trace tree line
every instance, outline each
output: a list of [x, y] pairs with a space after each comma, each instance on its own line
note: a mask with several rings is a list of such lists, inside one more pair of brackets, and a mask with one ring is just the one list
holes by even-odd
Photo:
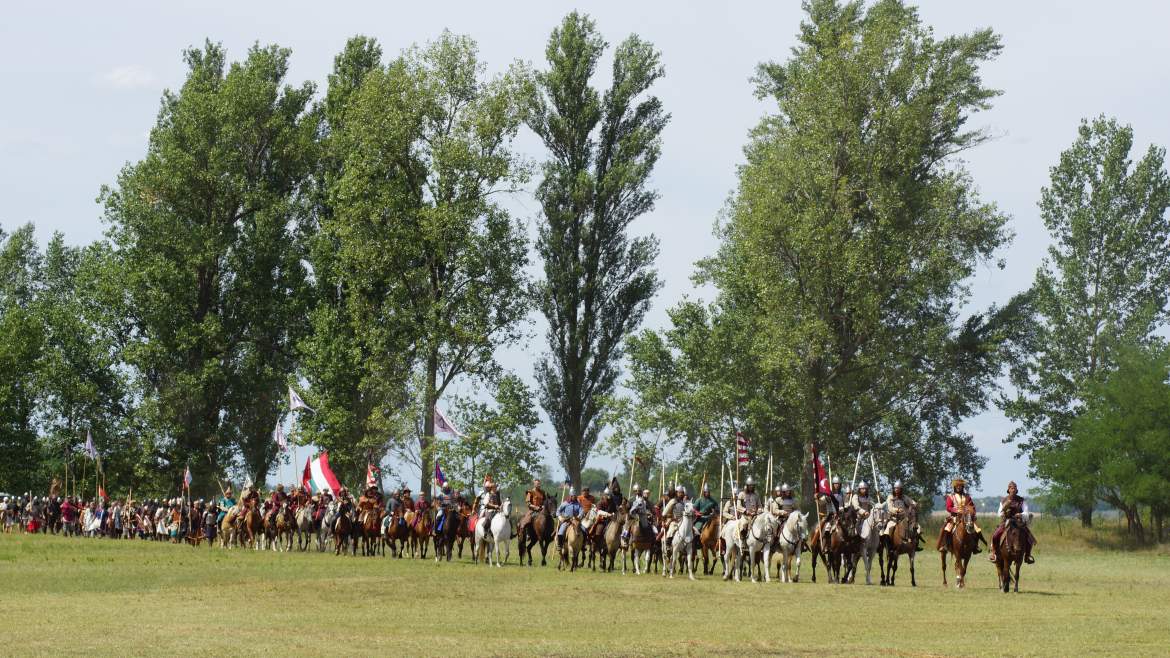
[[[187, 77], [178, 91], [165, 91], [146, 154], [101, 191], [106, 238], [75, 248], [57, 234], [42, 250], [28, 226], [3, 235], [0, 293], [0, 444], [12, 458], [0, 466], [0, 482], [12, 489], [37, 488], [78, 456], [87, 431], [99, 438], [107, 473], [120, 485], [173, 490], [188, 465], [201, 483], [230, 472], [262, 480], [280, 457], [272, 429], [287, 410], [286, 387], [298, 386], [317, 413], [298, 416], [292, 441], [325, 448], [343, 481], [359, 482], [367, 462], [390, 456], [419, 467], [426, 488], [437, 460], [455, 481], [474, 484], [489, 472], [509, 486], [542, 472], [538, 405], [550, 421], [561, 468], [572, 483], [600, 479], [585, 464], [599, 452], [621, 462], [623, 482], [673, 471], [696, 483], [725, 469], [737, 431], [753, 441], [749, 472], [762, 479], [766, 454], [808, 500], [813, 489], [808, 464], [814, 449], [847, 476], [858, 454], [871, 454], [883, 480], [901, 479], [925, 499], [958, 474], [976, 482], [985, 463], [960, 423], [995, 405], [1017, 424], [1013, 440], [1052, 496], [1084, 513], [1103, 500], [1160, 528], [1165, 510], [1156, 493], [1170, 475], [1150, 466], [1165, 430], [1156, 407], [1164, 377], [1169, 184], [1161, 148], [1151, 147], [1134, 163], [1132, 128], [1104, 116], [1083, 122], [1040, 194], [1039, 211], [1053, 242], [1032, 286], [1002, 305], [970, 310], [971, 280], [978, 266], [1004, 266], [1002, 252], [1012, 239], [1011, 219], [981, 195], [959, 156], [991, 138], [970, 121], [1001, 93], [983, 83], [980, 69], [1003, 49], [992, 29], [940, 38], [902, 1], [813, 0], [788, 60], [760, 64], [753, 78], [756, 96], [775, 104], [749, 134], [735, 189], [715, 223], [718, 251], [695, 265], [694, 281], [714, 290], [713, 300], [676, 303], [663, 330], [639, 329], [661, 282], [654, 267], [659, 243], [633, 226], [659, 198], [651, 182], [670, 116], [652, 90], [666, 70], [655, 47], [634, 34], [611, 49], [590, 17], [571, 13], [551, 32], [541, 67], [519, 62], [490, 77], [471, 38], [448, 33], [391, 57], [370, 37], [354, 37], [337, 56], [324, 88], [287, 81], [288, 49], [255, 46], [238, 62], [213, 43], [186, 51]], [[537, 311], [548, 325], [533, 388], [497, 361], [498, 350], [528, 338]], [[436, 436], [434, 409], [442, 402], [462, 429], [463, 437]], [[517, 217], [505, 199], [530, 193], [539, 203], [535, 218]], [[513, 146], [521, 130], [536, 134], [544, 150], [536, 159]], [[612, 61], [608, 87], [594, 86], [604, 57]], [[482, 393], [463, 397], [448, 393], [456, 381]]]

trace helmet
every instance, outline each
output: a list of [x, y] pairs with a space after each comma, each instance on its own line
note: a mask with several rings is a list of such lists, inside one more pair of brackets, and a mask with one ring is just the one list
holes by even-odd
[[834, 484], [840, 484], [840, 480], [838, 476], [834, 475], [832, 478], [831, 483]]
[[774, 487], [774, 493], [778, 494], [782, 492], [782, 488], [779, 484]]
[[893, 484], [893, 488], [897, 489], [903, 487], [903, 484], [901, 480], [896, 480]]
[[754, 486], [754, 480], [753, 478], [749, 476], [745, 482], [745, 486]]
[[702, 492], [707, 493], [709, 493], [710, 489], [709, 484], [705, 483], [703, 483], [702, 488]]
[[790, 486], [786, 483], [781, 486], [781, 492], [790, 492]]
[[568, 491], [568, 494], [571, 496], [576, 494], [576, 492], [575, 488], [570, 487]]
[[646, 496], [649, 496], [651, 492], [650, 491], [648, 488], [646, 489], [642, 489], [642, 494]]
[[675, 491], [679, 494], [686, 495], [686, 488], [682, 485], [677, 485]]
[[632, 488], [632, 491], [636, 492], [640, 491], [640, 487], [638, 484], [634, 484]]
[[868, 489], [868, 484], [864, 481], [860, 481], [857, 486], [857, 488], [860, 492], [861, 489]]

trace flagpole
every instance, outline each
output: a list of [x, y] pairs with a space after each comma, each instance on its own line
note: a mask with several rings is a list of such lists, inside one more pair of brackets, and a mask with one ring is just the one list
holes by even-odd
[[858, 471], [860, 460], [860, 456], [862, 452], [862, 448], [860, 445], [855, 462], [855, 467], [850, 487], [852, 489], [856, 486]]
[[630, 475], [628, 487], [627, 491], [632, 494], [633, 485], [634, 477], [634, 473], [636, 461], [636, 445], [632, 451], [630, 463]]
[[880, 494], [878, 476], [876, 468], [876, 463], [872, 451], [871, 451], [869, 456], [870, 456], [871, 465], [873, 473], [874, 481], [874, 490], [880, 501]]

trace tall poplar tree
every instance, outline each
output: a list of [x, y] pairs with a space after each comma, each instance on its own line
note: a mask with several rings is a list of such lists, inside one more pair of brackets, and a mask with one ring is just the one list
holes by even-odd
[[[215, 491], [210, 470], [220, 471], [240, 449], [269, 442], [282, 405], [284, 385], [293, 364], [285, 355], [291, 347], [289, 330], [281, 325], [302, 276], [300, 261], [288, 251], [293, 201], [309, 171], [315, 125], [305, 118], [314, 85], [285, 86], [289, 50], [254, 46], [243, 61], [229, 65], [223, 48], [209, 42], [204, 48], [185, 51], [188, 75], [179, 92], [166, 92], [144, 159], [122, 169], [115, 187], [103, 189], [102, 200], [118, 264], [115, 274], [122, 283], [133, 336], [124, 355], [135, 376], [145, 454], [161, 487], [176, 487], [188, 462], [199, 486]], [[261, 480], [272, 460], [270, 451], [246, 452], [244, 469]]]
[[[1117, 347], [1145, 343], [1166, 319], [1170, 279], [1170, 215], [1170, 177], [1165, 169], [1165, 150], [1151, 145], [1137, 162], [1132, 161], [1133, 130], [1103, 116], [1080, 124], [1077, 139], [1051, 170], [1051, 184], [1041, 191], [1040, 214], [1054, 241], [1037, 273], [1032, 292], [1038, 320], [1026, 360], [1012, 370], [1012, 382], [1019, 394], [1002, 402], [1006, 415], [1021, 424], [1010, 438], [1019, 439], [1022, 452], [1055, 451], [1068, 440], [1071, 425], [1084, 407], [1087, 387], [1098, 385], [1115, 368]], [[1092, 488], [1084, 488], [1076, 502], [1084, 525], [1090, 525], [1097, 496]], [[1041, 467], [1037, 475], [1048, 476]]]
[[591, 19], [574, 11], [551, 33], [546, 50], [549, 69], [537, 75], [538, 91], [528, 122], [551, 153], [536, 194], [544, 216], [538, 231], [537, 250], [543, 260], [544, 280], [535, 285], [538, 307], [548, 322], [549, 352], [536, 367], [540, 401], [556, 432], [560, 461], [572, 483], [580, 485], [581, 472], [600, 433], [605, 400], [614, 390], [625, 338], [639, 326], [660, 283], [653, 266], [659, 247], [653, 236], [630, 238], [627, 232], [633, 221], [653, 208], [657, 195], [647, 184], [661, 151], [661, 133], [669, 118], [657, 97], [649, 95], [650, 88], [664, 73], [658, 51], [637, 36], [630, 36], [615, 49], [610, 88], [602, 95], [589, 84], [606, 46]]

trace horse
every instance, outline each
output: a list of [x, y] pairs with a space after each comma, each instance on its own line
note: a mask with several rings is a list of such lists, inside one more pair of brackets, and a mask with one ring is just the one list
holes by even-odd
[[318, 507], [317, 502], [309, 501], [298, 509], [295, 516], [297, 543], [298, 550], [303, 552], [307, 550], [311, 544], [313, 538], [317, 533], [318, 526], [315, 521], [315, 518]]
[[915, 517], [911, 514], [905, 514], [899, 516], [893, 529], [887, 534], [881, 537], [881, 545], [884, 549], [885, 555], [884, 573], [881, 581], [883, 585], [894, 586], [900, 555], [907, 554], [909, 561], [912, 587], [916, 587], [915, 560], [919, 539], [915, 529], [917, 525]]
[[[1019, 574], [1027, 549], [1027, 532], [1020, 521], [1013, 517], [1008, 520], [998, 543], [994, 548], [996, 552], [996, 565], [1001, 589], [1004, 593], [1008, 593], [1014, 580], [1014, 592], [1019, 593]], [[1014, 564], [1014, 578], [1012, 572]]]
[[621, 550], [622, 538], [622, 532], [626, 524], [627, 516], [627, 508], [623, 503], [611, 518], [605, 529], [602, 539], [605, 549], [602, 559], [602, 570], [606, 571], [605, 557], [609, 559], [608, 569], [609, 573], [614, 570], [617, 553]]
[[381, 535], [380, 519], [381, 515], [378, 507], [373, 506], [361, 511], [354, 529], [357, 536], [361, 538], [363, 556], [373, 556], [377, 554], [378, 543]]
[[525, 524], [519, 534], [519, 554], [522, 562], [526, 554], [528, 566], [532, 566], [532, 548], [539, 544], [541, 552], [541, 566], [547, 566], [547, 548], [554, 538], [553, 502], [551, 498], [546, 497], [541, 509], [532, 513], [529, 523]]
[[[673, 578], [679, 559], [680, 551], [685, 553], [684, 561], [689, 579], [694, 580], [693, 562], [694, 556], [694, 532], [693, 525], [695, 512], [693, 503], [688, 500], [685, 504], [684, 511], [673, 536], [668, 540], [664, 537], [663, 544], [663, 576]], [[667, 560], [669, 554], [669, 568]]]
[[[816, 583], [816, 567], [819, 556], [824, 562], [831, 583], [842, 583], [841, 570], [843, 561], [848, 560], [855, 551], [859, 540], [857, 524], [857, 510], [851, 507], [845, 507], [837, 513], [837, 520], [832, 531], [827, 538], [823, 536], [820, 527], [814, 534], [810, 544], [813, 560], [812, 582]], [[850, 565], [846, 565], [848, 574]]]
[[335, 499], [327, 505], [323, 513], [317, 535], [319, 552], [324, 552], [331, 540], [335, 545], [337, 542], [333, 534], [336, 521], [339, 514], [339, 504]]
[[[799, 582], [801, 555], [808, 537], [807, 515], [797, 511], [792, 511], [778, 532], [777, 545], [780, 556], [778, 577], [782, 583]], [[795, 574], [792, 573], [795, 559]]]
[[940, 554], [943, 582], [947, 586], [946, 569], [947, 552], [954, 556], [954, 567], [956, 574], [956, 588], [961, 589], [965, 587], [967, 566], [979, 540], [979, 536], [975, 529], [975, 510], [973, 504], [965, 504], [962, 509], [950, 535], [949, 542], [943, 543], [943, 550]]
[[451, 562], [454, 546], [459, 531], [459, 527], [464, 521], [457, 508], [444, 509], [441, 529], [437, 529], [434, 538], [435, 561], [440, 562], [445, 554], [447, 562]]
[[396, 510], [383, 518], [382, 523], [383, 544], [390, 547], [392, 553], [400, 559], [404, 556], [411, 533], [400, 511]]
[[260, 513], [255, 507], [248, 507], [241, 515], [237, 515], [237, 522], [240, 526], [236, 533], [240, 540], [246, 540], [245, 546], [250, 546], [257, 550], [261, 549], [261, 540], [262, 536], [261, 532], [263, 523]]
[[356, 539], [353, 535], [353, 523], [350, 514], [350, 502], [341, 502], [338, 506], [332, 525], [332, 531], [335, 547], [335, 557], [343, 552], [348, 552], [352, 543], [352, 555], [356, 557]]
[[738, 529], [738, 523], [727, 523], [722, 526], [720, 538], [724, 545], [724, 550], [722, 558], [723, 564], [723, 580], [729, 580], [734, 577], [735, 581], [740, 582], [742, 574], [743, 557], [746, 547]]
[[296, 521], [293, 513], [287, 504], [282, 505], [274, 516], [275, 536], [278, 551], [291, 551], [293, 543]]
[[[770, 568], [771, 548], [775, 540], [779, 524], [778, 519], [769, 512], [760, 512], [752, 522], [748, 531], [745, 545], [750, 573], [752, 582], [758, 582], [756, 565], [760, 563], [764, 582], [770, 582]], [[757, 554], [762, 554], [762, 561], [758, 562], [756, 558]]]
[[565, 531], [565, 535], [559, 551], [560, 558], [557, 567], [561, 571], [564, 565], [568, 560], [570, 573], [575, 570], [584, 547], [584, 532], [580, 526], [580, 520], [577, 516], [568, 520], [568, 526]]
[[461, 502], [459, 506], [459, 512], [461, 517], [464, 521], [460, 523], [457, 532], [458, 548], [457, 555], [461, 560], [465, 542], [469, 538], [474, 544], [474, 532], [472, 524], [476, 515], [473, 507], [465, 502]]
[[426, 559], [432, 527], [432, 521], [429, 510], [408, 512], [405, 517], [409, 532], [408, 539], [411, 557], [414, 558], [417, 553], [421, 559]]
[[703, 526], [698, 539], [704, 564], [703, 569], [704, 576], [713, 574], [717, 559], [722, 560], [722, 554], [719, 549], [721, 522], [721, 518], [716, 514]]
[[631, 550], [633, 551], [633, 564], [634, 572], [637, 576], [649, 571], [653, 548], [656, 543], [652, 529], [646, 517], [647, 511], [643, 508], [639, 513], [631, 514], [627, 517], [621, 549], [623, 553], [623, 576], [626, 572], [627, 559]]
[[[883, 559], [881, 549], [880, 534], [888, 519], [887, 505], [881, 504], [873, 507], [867, 517], [862, 521], [860, 533], [861, 544], [858, 560], [864, 563], [866, 574], [866, 585], [872, 585], [871, 573], [873, 557], [877, 555], [879, 562], [879, 574], [881, 578], [881, 583], [885, 584]], [[856, 569], [856, 561], [850, 573], [849, 582], [852, 582]]]
[[500, 558], [501, 548], [501, 543], [504, 547], [504, 562], [510, 557], [511, 525], [509, 519], [511, 511], [511, 499], [505, 499], [499, 511], [491, 517], [488, 528], [481, 522], [476, 525], [475, 534], [475, 556], [479, 555], [481, 549], [486, 549], [484, 560], [486, 564], [491, 565], [494, 557], [494, 564], [498, 567], [503, 566]]

